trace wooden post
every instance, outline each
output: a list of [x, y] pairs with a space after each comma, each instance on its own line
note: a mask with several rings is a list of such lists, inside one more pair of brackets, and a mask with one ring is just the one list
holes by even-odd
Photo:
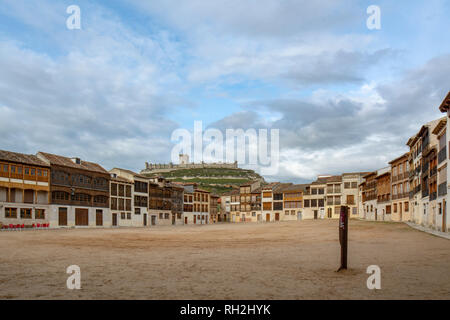
[[348, 217], [349, 207], [345, 206], [341, 206], [340, 216], [339, 223], [339, 236], [341, 248], [341, 265], [338, 271], [347, 269], [347, 264], [348, 242]]

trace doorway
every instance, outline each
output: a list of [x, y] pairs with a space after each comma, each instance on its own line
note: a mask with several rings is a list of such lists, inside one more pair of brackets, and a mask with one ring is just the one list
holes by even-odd
[[67, 208], [59, 208], [58, 221], [59, 226], [67, 226]]
[[156, 225], [156, 217], [157, 216], [153, 215], [151, 217], [151, 225], [154, 226]]
[[144, 226], [147, 226], [147, 214], [144, 214], [143, 217], [143, 222]]
[[266, 214], [266, 222], [270, 222], [270, 214]]
[[318, 218], [318, 211], [316, 210], [314, 210], [314, 220], [317, 220]]
[[175, 225], [176, 223], [176, 214], [173, 213], [172, 216], [172, 225]]
[[189, 224], [188, 223], [188, 218], [186, 217], [185, 216], [184, 221], [185, 225]]
[[89, 224], [89, 211], [88, 209], [84, 209], [76, 208], [75, 211], [75, 225], [78, 226], [88, 226]]
[[198, 223], [197, 222], [197, 217], [198, 216], [194, 215], [194, 224]]
[[118, 214], [114, 213], [112, 215], [112, 226], [117, 226], [117, 215]]
[[277, 213], [275, 215], [275, 221], [280, 221], [280, 215], [281, 214]]
[[302, 219], [302, 213], [300, 210], [297, 214], [297, 218], [300, 222]]
[[101, 210], [96, 210], [96, 226], [103, 226], [103, 211]]
[[399, 206], [399, 221], [402, 221], [402, 204], [400, 201]]

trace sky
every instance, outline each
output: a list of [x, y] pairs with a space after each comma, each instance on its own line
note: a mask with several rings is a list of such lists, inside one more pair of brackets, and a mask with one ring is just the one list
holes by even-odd
[[[42, 151], [98, 162], [107, 169], [119, 167], [140, 171], [146, 162], [169, 163], [175, 142], [170, 138], [176, 129], [192, 130], [196, 121], [202, 121], [204, 128], [231, 129], [279, 129], [280, 165], [277, 173], [265, 177], [267, 181], [304, 182], [314, 180], [317, 175], [374, 170], [387, 166], [389, 161], [408, 151], [406, 142], [424, 123], [441, 117], [438, 107], [450, 88], [450, 1], [398, 1], [210, 0], [127, 0], [92, 1], [74, 0], [2, 0], [0, 8], [0, 149], [33, 154]], [[381, 29], [370, 31], [366, 24], [369, 5], [378, 5], [381, 15]], [[66, 22], [71, 14], [66, 11], [70, 5], [79, 5], [81, 29], [67, 29]]]

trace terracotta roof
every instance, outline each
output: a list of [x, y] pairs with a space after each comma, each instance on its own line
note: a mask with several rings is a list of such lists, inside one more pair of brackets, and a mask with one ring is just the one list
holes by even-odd
[[442, 103], [439, 108], [441, 112], [447, 112], [450, 108], [450, 90], [447, 95], [444, 99]]
[[110, 173], [98, 164], [92, 162], [84, 161], [82, 160], [80, 164], [75, 163], [72, 159], [67, 157], [42, 152], [38, 152], [38, 156], [42, 156], [43, 158], [47, 160], [50, 165], [56, 165], [68, 167], [78, 169], [108, 174]]
[[332, 176], [327, 178], [326, 177], [326, 181], [327, 183], [338, 182], [342, 182], [342, 176]]
[[365, 178], [369, 177], [373, 175], [377, 175], [377, 172], [370, 172], [364, 176], [362, 177]]
[[277, 182], [272, 182], [274, 183], [270, 183], [261, 187], [263, 191], [264, 190], [270, 190], [268, 189], [272, 190], [279, 184], [281, 183]]
[[286, 187], [292, 186], [292, 183], [281, 183], [274, 187], [273, 191], [276, 192], [283, 192]]
[[305, 191], [307, 186], [310, 186], [307, 184], [294, 184], [289, 186], [288, 186], [282, 189], [283, 192], [292, 192]]
[[432, 132], [434, 135], [438, 135], [441, 130], [446, 127], [447, 122], [447, 118], [445, 118], [440, 121], [439, 122], [434, 128]]
[[395, 162], [402, 159], [403, 158], [408, 158], [409, 154], [409, 152], [406, 153], [400, 156], [389, 162], [390, 165], [391, 163], [391, 165]]
[[12, 152], [8, 151], [0, 150], [0, 160], [10, 162], [19, 163], [29, 165], [40, 166], [45, 167], [49, 167], [49, 165], [45, 162], [38, 158], [38, 156], [19, 153]]
[[141, 178], [144, 179], [149, 179], [149, 177], [142, 175], [130, 170], [121, 168], [114, 168], [111, 170], [117, 170], [122, 171], [126, 173], [134, 176], [135, 177]]
[[111, 181], [120, 182], [124, 183], [133, 184], [133, 182], [122, 177], [116, 176], [118, 177], [111, 177]]
[[327, 182], [328, 177], [323, 177], [325, 178], [319, 178], [315, 181], [311, 183], [311, 185], [326, 184]]

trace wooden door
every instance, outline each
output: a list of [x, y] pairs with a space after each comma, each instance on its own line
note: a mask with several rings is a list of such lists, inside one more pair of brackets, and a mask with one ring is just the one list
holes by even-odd
[[151, 223], [153, 226], [156, 225], [156, 216], [152, 215], [151, 218]]
[[96, 226], [103, 226], [103, 211], [101, 210], [96, 210]]
[[59, 226], [67, 226], [67, 208], [59, 208], [58, 217], [58, 222]]
[[275, 221], [280, 221], [280, 215], [281, 214], [277, 213], [275, 215]]
[[314, 212], [314, 219], [317, 220], [318, 218], [318, 212], [316, 209]]
[[188, 223], [188, 219], [189, 218], [185, 217], [185, 225], [189, 224]]
[[84, 209], [76, 208], [75, 211], [75, 225], [78, 226], [87, 226], [89, 225], [88, 210], [89, 209]]
[[270, 214], [266, 214], [266, 222], [270, 222]]
[[194, 224], [196, 224], [197, 218], [195, 214], [194, 217]]
[[446, 232], [446, 227], [447, 229], [446, 222], [447, 211], [446, 208], [446, 200], [443, 200], [443, 215], [442, 228], [442, 232]]
[[113, 226], [117, 226], [117, 214], [115, 213], [113, 214], [112, 215], [112, 224]]
[[143, 219], [143, 225], [146, 226], [147, 226], [147, 214], [144, 214], [143, 217], [144, 221]]
[[172, 213], [172, 225], [175, 225], [176, 223], [176, 214]]
[[402, 221], [402, 206], [403, 208], [401, 201], [399, 204], [399, 221]]

